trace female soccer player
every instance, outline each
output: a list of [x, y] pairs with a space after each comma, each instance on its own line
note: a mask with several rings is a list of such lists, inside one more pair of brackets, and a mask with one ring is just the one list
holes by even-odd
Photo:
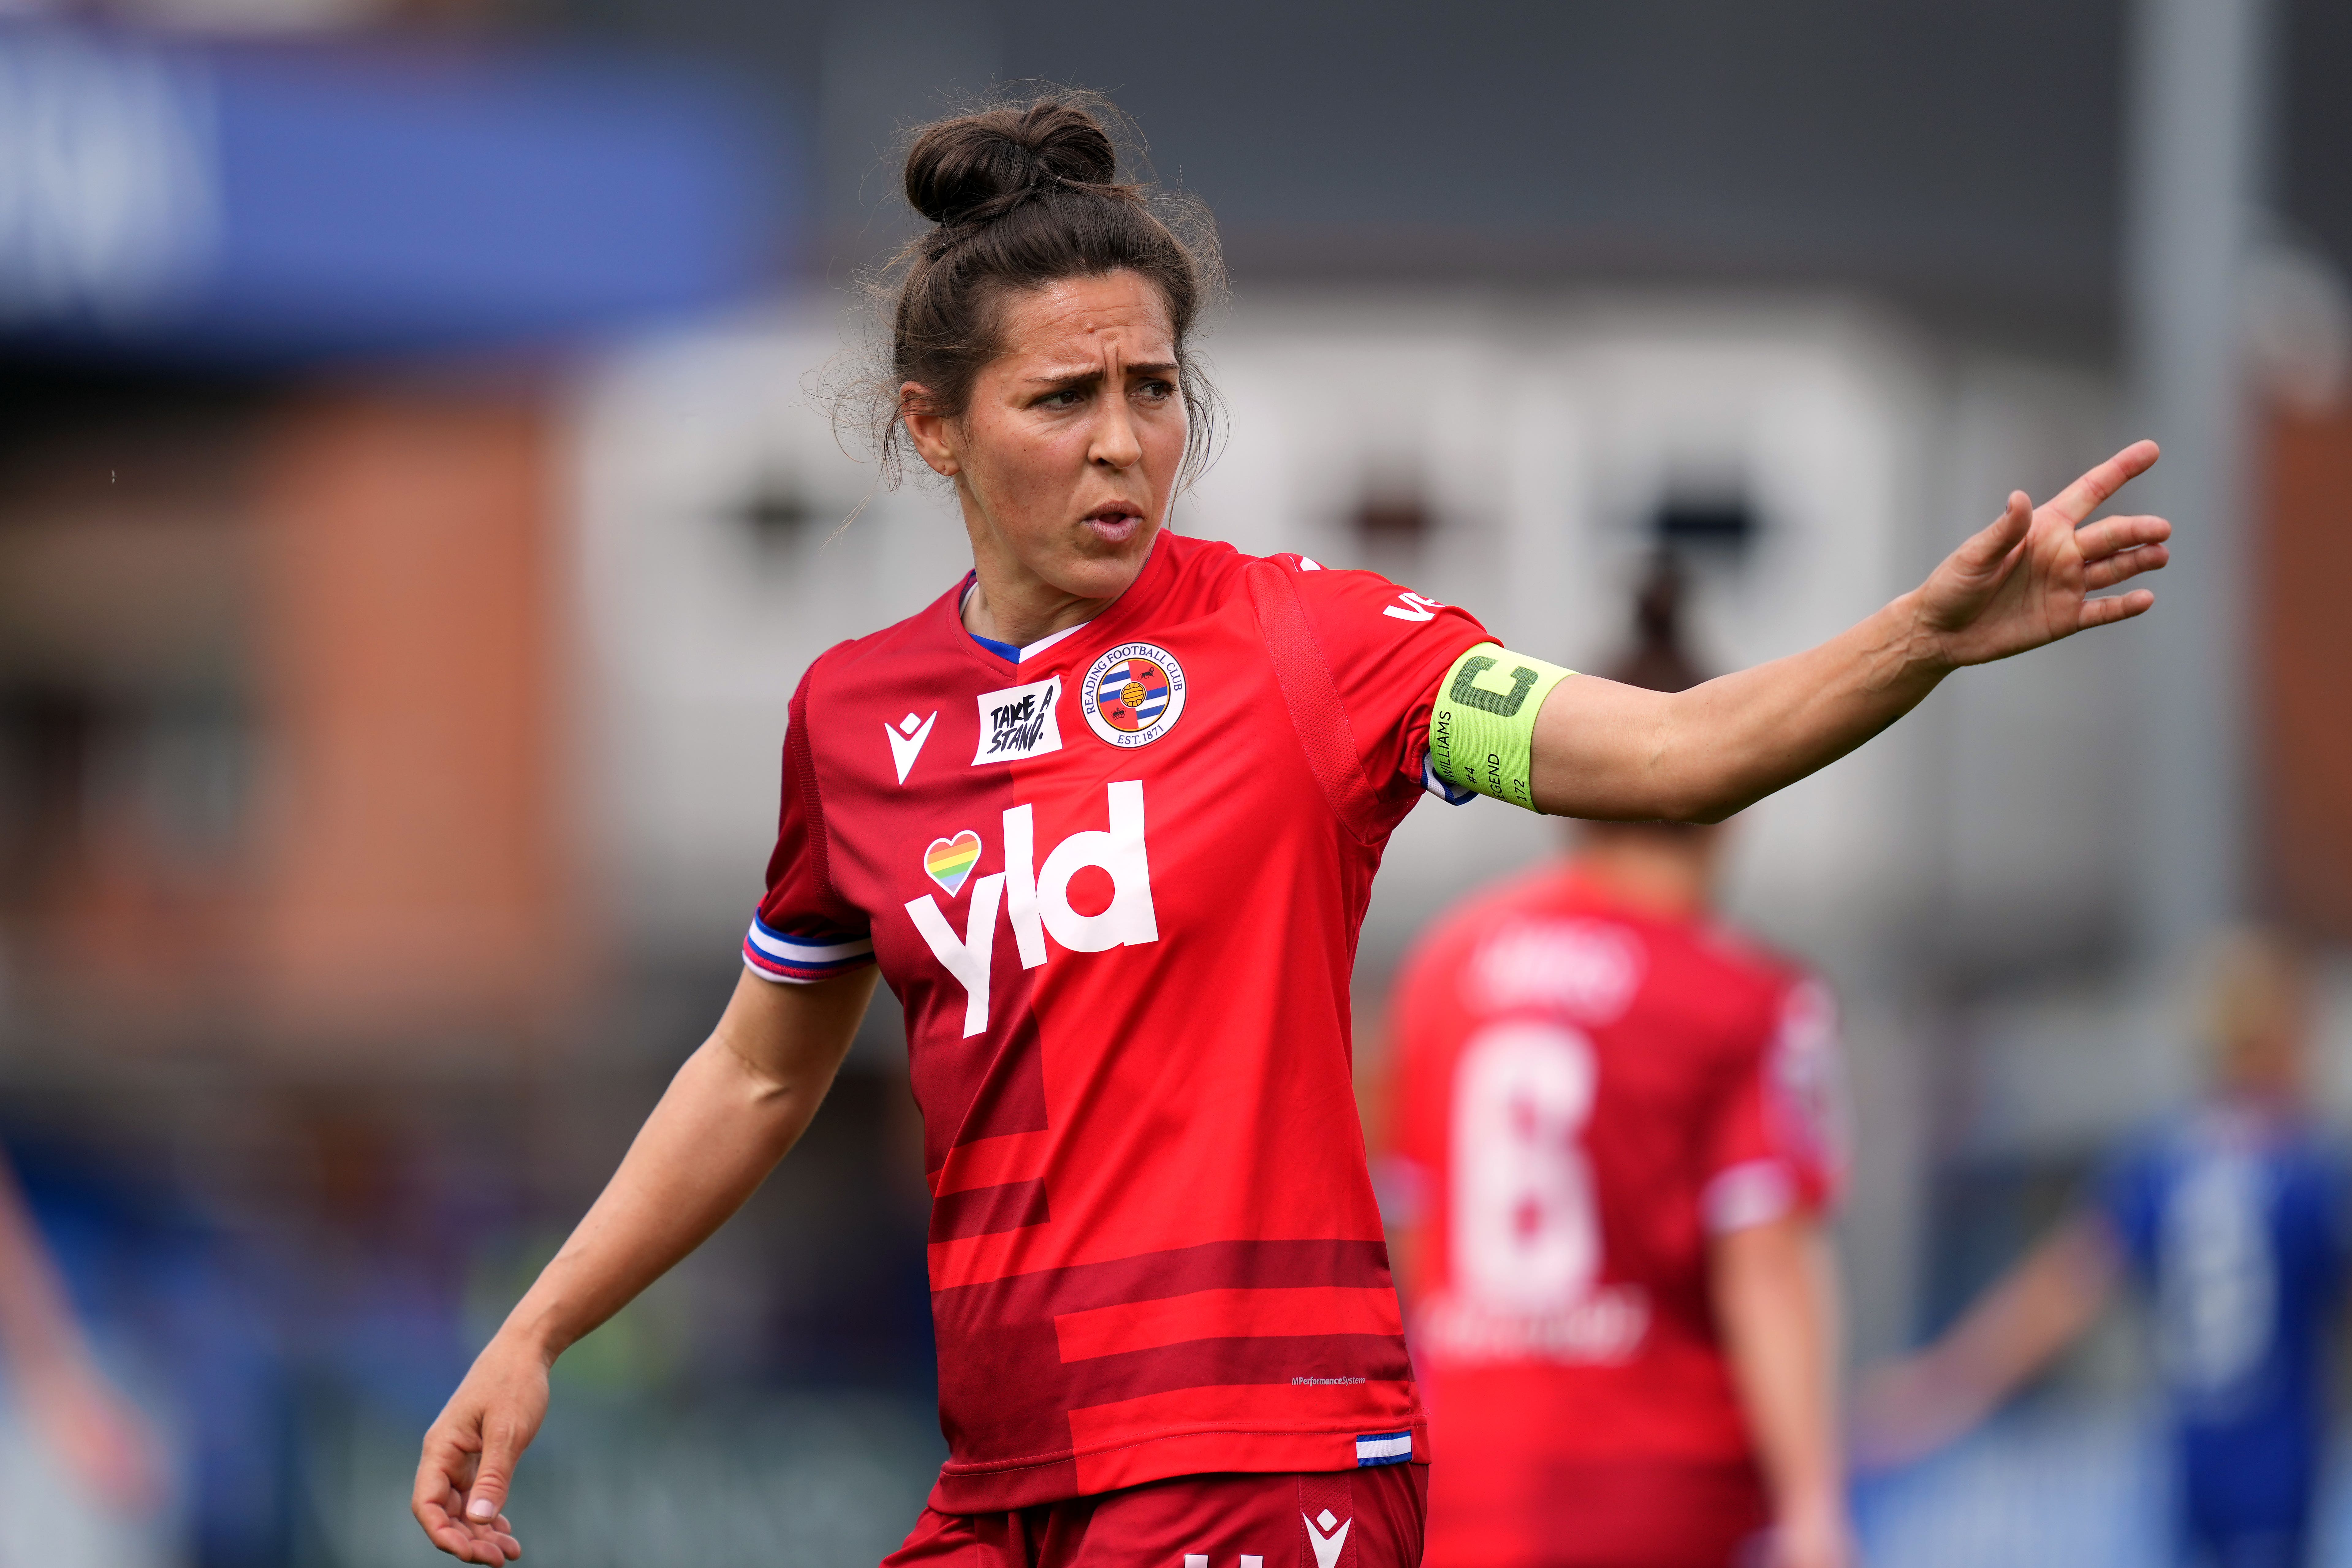
[[[1414, 1356], [1443, 1461], [1431, 1472], [1428, 1568], [1841, 1568], [1850, 1558], [1833, 1392], [1836, 1333], [1823, 1213], [1841, 1174], [1831, 1108], [1835, 1011], [1821, 984], [1719, 926], [1710, 910], [1723, 830], [1688, 824], [1610, 823], [1586, 826], [1575, 853], [1474, 896], [1436, 924], [1403, 966], [1390, 1022], [1397, 1057], [1395, 1170], [1402, 1280], [1415, 1329]], [[1640, 598], [1641, 645], [1612, 674], [1628, 686], [1674, 693], [1702, 683], [1675, 634], [1675, 574], [1655, 573]]]
[[1086, 108], [1055, 98], [932, 125], [908, 154], [905, 194], [933, 225], [908, 256], [893, 304], [889, 437], [950, 482], [973, 548], [974, 571], [919, 615], [822, 656], [791, 700], [779, 837], [736, 992], [710, 1038], [684, 1065], [605, 1191], [481, 1355], [425, 1439], [413, 1510], [436, 1545], [473, 1563], [501, 1564], [520, 1550], [501, 1512], [518, 1457], [545, 1415], [550, 1363], [712, 1232], [792, 1145], [824, 1095], [881, 973], [904, 1006], [934, 1202], [929, 1248], [949, 1462], [896, 1564], [1135, 1563], [1392, 1568], [1417, 1557], [1425, 1442], [1349, 1088], [1347, 989], [1356, 933], [1383, 843], [1424, 786], [1478, 789], [1538, 811], [1605, 818], [1718, 819], [1848, 752], [1911, 708], [1950, 671], [2146, 611], [2153, 595], [2086, 596], [2164, 563], [2164, 521], [2088, 516], [2157, 453], [2144, 442], [2100, 466], [2037, 512], [2022, 494], [1914, 591], [1817, 649], [1670, 696], [1588, 679], [1496, 646], [1473, 616], [1377, 578], [1288, 555], [1257, 559], [1163, 526], [1207, 408], [1189, 342], [1214, 262], [1159, 219]]

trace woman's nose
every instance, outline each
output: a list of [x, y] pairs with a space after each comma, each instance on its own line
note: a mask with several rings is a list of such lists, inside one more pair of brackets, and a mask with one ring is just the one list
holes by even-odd
[[1091, 460], [1109, 468], [1122, 469], [1134, 464], [1141, 456], [1140, 442], [1128, 412], [1121, 403], [1112, 400], [1106, 402], [1103, 415], [1097, 424], [1089, 455]]

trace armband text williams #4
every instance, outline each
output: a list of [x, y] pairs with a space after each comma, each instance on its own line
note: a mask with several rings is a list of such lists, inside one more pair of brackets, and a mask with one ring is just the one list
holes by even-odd
[[1433, 708], [1429, 732], [1430, 760], [1434, 773], [1453, 784], [1529, 810], [1535, 809], [1531, 784], [1532, 741], [1537, 715], [1552, 689], [1574, 671], [1486, 642], [1469, 648], [1444, 674]]

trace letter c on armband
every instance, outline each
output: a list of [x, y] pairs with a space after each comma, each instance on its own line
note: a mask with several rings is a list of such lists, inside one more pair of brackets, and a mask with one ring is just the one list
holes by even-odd
[[1530, 810], [1534, 809], [1531, 783], [1532, 742], [1536, 719], [1551, 689], [1574, 671], [1505, 649], [1490, 641], [1475, 646], [1456, 660], [1439, 685], [1430, 725], [1430, 760], [1434, 772], [1448, 782]]

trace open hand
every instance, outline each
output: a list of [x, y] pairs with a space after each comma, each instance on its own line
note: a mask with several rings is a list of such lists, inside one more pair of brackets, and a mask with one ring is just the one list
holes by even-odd
[[1973, 665], [2011, 656], [2089, 628], [2139, 616], [2153, 605], [2156, 596], [2145, 588], [2102, 599], [2089, 595], [2166, 565], [2171, 524], [2154, 516], [2112, 516], [2084, 526], [2093, 512], [2133, 478], [2151, 468], [2159, 455], [2156, 443], [2143, 439], [2091, 469], [2038, 510], [2022, 491], [2011, 492], [2003, 516], [1964, 543], [1938, 566], [1915, 596], [1918, 629], [1933, 658], [1946, 666]]
[[546, 1363], [539, 1357], [495, 1340], [486, 1348], [425, 1436], [412, 1499], [412, 1512], [435, 1545], [460, 1561], [497, 1568], [521, 1557], [521, 1547], [503, 1510], [516, 1463], [544, 1419], [549, 1397]]

